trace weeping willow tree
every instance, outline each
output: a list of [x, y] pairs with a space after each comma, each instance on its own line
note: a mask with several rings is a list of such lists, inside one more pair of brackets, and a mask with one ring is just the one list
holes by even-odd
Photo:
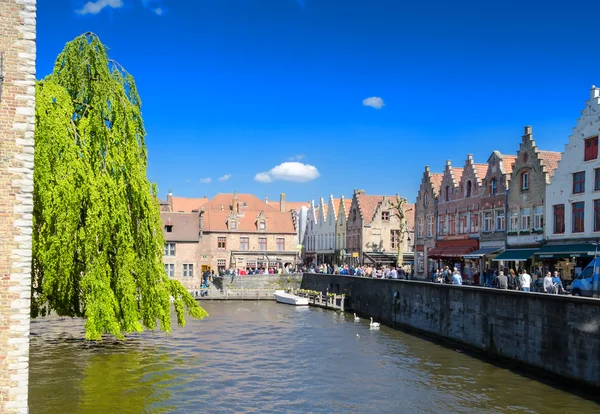
[[159, 328], [167, 332], [171, 330], [170, 307], [173, 299], [179, 325], [185, 325], [185, 311], [193, 317], [202, 318], [208, 315], [179, 282], [168, 278], [163, 266], [164, 241], [156, 187], [146, 178], [147, 154], [140, 100], [133, 77], [117, 63], [109, 59], [106, 48], [94, 34], [86, 33], [69, 42], [57, 58], [53, 72], [37, 85], [35, 143], [32, 283], [32, 316], [45, 315], [53, 311], [60, 316], [85, 317], [86, 339], [99, 340], [103, 334], [111, 334], [121, 339], [127, 333]]

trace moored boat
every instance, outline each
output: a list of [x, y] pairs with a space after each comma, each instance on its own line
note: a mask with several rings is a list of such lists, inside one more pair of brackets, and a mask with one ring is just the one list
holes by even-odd
[[276, 290], [274, 294], [276, 302], [281, 303], [297, 306], [308, 306], [309, 303], [307, 298], [303, 298], [286, 292], [282, 290]]

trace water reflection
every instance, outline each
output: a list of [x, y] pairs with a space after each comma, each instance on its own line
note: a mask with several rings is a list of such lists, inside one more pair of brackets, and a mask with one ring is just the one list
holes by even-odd
[[520, 412], [543, 413], [598, 412], [599, 406], [592, 402], [483, 362], [461, 353], [387, 327], [374, 331], [370, 330], [366, 319], [354, 323], [353, 315], [308, 308], [298, 308], [267, 302], [231, 302], [227, 303], [208, 303], [206, 307], [211, 317], [202, 321], [190, 320], [186, 329], [175, 329], [169, 337], [161, 333], [145, 333], [131, 338], [125, 343], [88, 344], [78, 339], [84, 337], [83, 324], [69, 319], [37, 320], [32, 327], [30, 380], [30, 409], [32, 413], [118, 413], [165, 412], [191, 413], [204, 412], [342, 412], [487, 413]]

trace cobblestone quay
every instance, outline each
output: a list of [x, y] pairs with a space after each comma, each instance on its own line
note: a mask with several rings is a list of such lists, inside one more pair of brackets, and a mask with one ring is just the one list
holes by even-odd
[[409, 328], [466, 346], [489, 356], [498, 357], [526, 364], [530, 367], [543, 370], [571, 383], [575, 380], [594, 387], [600, 387], [600, 301], [596, 299], [499, 290], [480, 287], [446, 285], [415, 281], [371, 279], [358, 277], [314, 274], [307, 274], [303, 277], [302, 288], [347, 294], [346, 308], [364, 316], [370, 316], [384, 324]]

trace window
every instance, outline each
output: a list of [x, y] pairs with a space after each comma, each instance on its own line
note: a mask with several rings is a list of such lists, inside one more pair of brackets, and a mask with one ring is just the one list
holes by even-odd
[[524, 208], [522, 209], [521, 210], [521, 230], [530, 230], [531, 226], [531, 209], [529, 208]]
[[400, 231], [398, 230], [391, 230], [390, 236], [391, 244], [391, 248], [394, 249], [398, 249], [399, 245], [400, 235]]
[[486, 232], [491, 232], [492, 230], [492, 226], [493, 222], [492, 213], [490, 212], [484, 212], [483, 217], [483, 231]]
[[523, 172], [521, 175], [521, 190], [524, 191], [528, 191], [529, 189], [529, 172]]
[[503, 210], [496, 210], [495, 215], [496, 213], [496, 223], [495, 230], [498, 231], [504, 231], [505, 227], [505, 211]]
[[584, 232], [584, 202], [578, 202], [572, 204], [572, 233], [579, 233]]
[[249, 237], [241, 237], [240, 240], [240, 250], [246, 251], [249, 250]]
[[235, 229], [237, 228], [237, 225], [235, 220], [232, 220], [230, 223], [230, 229], [234, 230]]
[[183, 277], [193, 277], [193, 264], [183, 264]]
[[218, 244], [217, 248], [220, 250], [224, 250], [226, 247], [226, 237], [218, 237]]
[[553, 207], [554, 219], [554, 234], [562, 234], [565, 232], [564, 211], [564, 204], [559, 204], [561, 205], [554, 205]]
[[539, 230], [543, 229], [543, 206], [538, 206], [534, 207], [534, 229]]
[[175, 243], [165, 243], [164, 252], [164, 256], [175, 256]]
[[425, 193], [424, 196], [424, 205], [427, 206], [428, 204], [428, 193]]
[[217, 259], [217, 267], [219, 271], [220, 272], [225, 270], [226, 264], [226, 260], [224, 259]]
[[260, 251], [266, 251], [267, 249], [267, 239], [263, 237], [262, 237], [258, 239], [258, 246]]
[[519, 230], [519, 223], [518, 210], [516, 210], [510, 212], [510, 230], [515, 232]]
[[471, 223], [471, 233], [475, 233], [479, 232], [479, 214], [477, 213], [471, 213], [470, 221]]
[[497, 194], [497, 182], [496, 178], [492, 178], [491, 182], [490, 191], [491, 194]]
[[164, 267], [168, 277], [170, 278], [174, 278], [174, 269], [175, 265], [173, 264], [165, 264]]
[[435, 217], [431, 216], [429, 217], [428, 218], [428, 224], [427, 233], [427, 237], [433, 237], [434, 227], [434, 218]]
[[[265, 230], [266, 226], [266, 225], [265, 221], [260, 221], [259, 224], [259, 229], [261, 230]], [[311, 225], [312, 227], [312, 222]]]
[[584, 141], [585, 142], [584, 155], [584, 161], [594, 160], [598, 158], [598, 138], [597, 136], [595, 137], [589, 138]]
[[165, 225], [165, 231], [168, 233], [172, 233], [173, 226], [171, 225]]
[[450, 190], [449, 186], [446, 186], [445, 189], [445, 201], [449, 201], [450, 195]]
[[447, 229], [446, 216], [444, 215], [440, 215], [439, 218], [439, 229], [440, 235], [444, 235], [447, 234]]
[[424, 222], [423, 218], [419, 218], [418, 222], [417, 231], [417, 236], [418, 238], [422, 238], [423, 236], [423, 232]]
[[600, 200], [594, 200], [594, 231], [600, 231]]
[[464, 234], [468, 233], [467, 221], [467, 217], [468, 213], [461, 213], [459, 216], [459, 232], [460, 234]]
[[389, 221], [390, 219], [390, 215], [389, 211], [383, 211], [382, 214], [381, 219], [382, 217], [382, 221]]
[[277, 251], [284, 251], [285, 249], [285, 239], [283, 238], [277, 238], [276, 241], [276, 245]]
[[471, 197], [472, 191], [472, 184], [470, 180], [467, 182], [466, 197]]
[[596, 191], [600, 190], [600, 168], [596, 169], [595, 170], [595, 181], [594, 190]]
[[573, 194], [584, 193], [585, 191], [585, 171], [580, 171], [582, 172], [577, 172], [573, 174]]
[[456, 234], [456, 216], [454, 215], [449, 215], [449, 234]]

